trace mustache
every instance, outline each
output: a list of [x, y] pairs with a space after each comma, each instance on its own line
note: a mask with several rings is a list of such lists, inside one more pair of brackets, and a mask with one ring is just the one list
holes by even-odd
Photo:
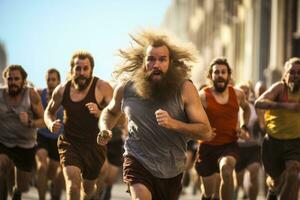
[[75, 80], [76, 82], [81, 80], [85, 80], [89, 79], [83, 76], [79, 76], [75, 78]]
[[219, 78], [215, 81], [220, 82], [225, 82], [226, 80], [222, 78]]
[[162, 75], [163, 75], [163, 74], [162, 70], [158, 69], [152, 69], [154, 70], [146, 71], [145, 74], [145, 78], [148, 79], [152, 76], [155, 75], [159, 75], [157, 74]]
[[8, 86], [10, 87], [8, 88], [20, 88], [18, 85], [12, 84]]

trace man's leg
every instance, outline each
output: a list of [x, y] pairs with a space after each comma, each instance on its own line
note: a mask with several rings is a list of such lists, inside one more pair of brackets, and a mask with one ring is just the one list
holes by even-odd
[[137, 199], [150, 200], [152, 199], [152, 195], [151, 193], [145, 185], [138, 183], [136, 184], [130, 185], [130, 189], [131, 199]]
[[221, 199], [232, 199], [233, 197], [234, 188], [233, 177], [233, 170], [235, 169], [236, 159], [232, 156], [226, 156], [221, 158], [219, 163], [220, 169], [221, 184], [220, 185], [220, 195]]
[[61, 166], [60, 166], [59, 162], [54, 160], [50, 159], [48, 170], [48, 178], [52, 181], [51, 184], [51, 198], [54, 199], [59, 199], [61, 195], [62, 190], [65, 188], [65, 184], [63, 175]]
[[205, 198], [209, 199], [213, 197], [217, 197], [218, 196], [219, 186], [219, 175], [220, 174], [216, 173], [210, 176], [204, 177], [200, 177], [202, 181], [203, 187], [203, 198], [201, 199], [205, 199]]
[[65, 180], [66, 188], [66, 199], [69, 200], [80, 200], [81, 182], [81, 169], [75, 166], [64, 166], [63, 168], [63, 172]]
[[19, 169], [15, 167], [16, 181], [13, 191], [13, 195], [12, 200], [17, 200], [21, 199], [21, 195], [23, 192], [27, 192], [29, 189], [30, 183], [32, 176], [32, 172], [24, 171]]
[[8, 192], [8, 181], [7, 179], [9, 178], [8, 175], [10, 172], [10, 168], [14, 167], [13, 166], [12, 163], [7, 155], [3, 154], [0, 154], [0, 192], [1, 196], [0, 196], [2, 199], [6, 199]]
[[46, 191], [47, 187], [47, 181], [48, 161], [48, 152], [44, 149], [41, 148], [37, 150], [36, 154], [36, 158], [37, 172], [36, 170], [37, 176], [37, 187], [39, 198], [39, 200], [45, 200]]
[[257, 162], [250, 164], [247, 168], [249, 172], [250, 176], [250, 184], [248, 190], [247, 189], [248, 196], [250, 200], [254, 200], [257, 199], [258, 191], [258, 175], [260, 167], [260, 164]]
[[96, 181], [97, 179], [92, 180], [88, 180], [84, 179], [83, 182], [83, 198], [84, 200], [88, 200], [92, 198], [90, 197], [93, 197], [96, 191]]
[[278, 177], [277, 178], [273, 178], [269, 176], [268, 176], [266, 180], [266, 184], [268, 188], [268, 190], [266, 198], [268, 200], [277, 200], [277, 196], [280, 192], [283, 182], [283, 178], [285, 175], [285, 173], [282, 174]]
[[290, 160], [288, 161], [286, 161], [285, 165], [286, 169], [285, 172], [286, 172], [285, 179], [285, 183], [282, 188], [281, 197], [281, 199], [285, 199], [296, 200], [298, 199], [298, 191], [299, 187], [298, 182], [298, 176], [299, 172], [300, 164], [298, 161]]

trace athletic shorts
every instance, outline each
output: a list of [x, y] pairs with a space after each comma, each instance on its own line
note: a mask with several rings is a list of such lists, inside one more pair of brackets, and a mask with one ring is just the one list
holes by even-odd
[[235, 170], [238, 172], [239, 172], [247, 168], [250, 164], [255, 163], [261, 163], [261, 148], [259, 145], [255, 145], [253, 146], [241, 147], [240, 145], [239, 150], [239, 159], [236, 164]]
[[108, 142], [107, 147], [107, 158], [110, 164], [115, 165], [113, 166], [121, 167], [123, 163], [123, 157], [124, 149], [123, 147], [124, 143], [122, 139], [120, 138], [121, 139], [112, 140]]
[[36, 146], [32, 148], [27, 149], [27, 148], [14, 147], [10, 148], [0, 143], [0, 154], [4, 154], [8, 156], [13, 162], [17, 168], [18, 169], [22, 171], [31, 172], [33, 169], [35, 165], [35, 160]]
[[215, 173], [219, 173], [219, 162], [222, 157], [229, 156], [233, 156], [237, 161], [239, 157], [239, 147], [237, 142], [228, 143], [228, 144], [220, 145], [218, 145], [200, 144], [197, 154], [196, 159], [195, 168], [199, 176], [201, 176], [205, 177], [213, 175]]
[[138, 162], [134, 157], [130, 156], [126, 156], [124, 159], [123, 170], [123, 178], [124, 182], [128, 184], [129, 186], [131, 185], [138, 184], [136, 183], [142, 184], [147, 187], [147, 189], [151, 192], [152, 196], [152, 200], [178, 200], [180, 194], [182, 189], [181, 181], [182, 177], [182, 173], [173, 178], [166, 178], [168, 179], [159, 178], [155, 177]]
[[268, 135], [266, 135], [263, 142], [262, 151], [262, 159], [264, 168], [266, 173], [273, 178], [277, 178], [281, 175], [285, 168], [285, 162], [289, 160], [291, 160], [300, 161], [300, 138], [286, 140], [276, 139]]
[[83, 143], [79, 141], [75, 141], [67, 138], [62, 135], [60, 135], [58, 139], [58, 150], [60, 157], [60, 163], [64, 166], [75, 166], [81, 169], [82, 177], [88, 180], [95, 180], [98, 176], [101, 168], [105, 160], [106, 156], [106, 146], [97, 145], [96, 140], [92, 143]]
[[59, 139], [48, 138], [38, 133], [37, 136], [37, 149], [43, 149], [47, 150], [49, 158], [51, 159], [59, 162], [59, 157], [57, 145], [57, 140]]

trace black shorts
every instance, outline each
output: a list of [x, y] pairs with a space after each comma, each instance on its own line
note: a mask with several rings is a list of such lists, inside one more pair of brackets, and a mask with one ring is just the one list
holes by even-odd
[[200, 144], [198, 150], [196, 159], [195, 168], [199, 176], [201, 176], [205, 177], [213, 175], [215, 173], [219, 173], [219, 162], [222, 157], [229, 156], [233, 156], [237, 161], [239, 157], [239, 147], [236, 141], [231, 143], [222, 145], [218, 145]]
[[181, 178], [182, 180], [182, 173], [172, 178], [165, 178], [167, 179], [159, 178], [155, 177], [138, 162], [138, 160], [131, 156], [127, 156], [124, 158], [123, 171], [123, 181], [129, 185], [137, 184], [138, 183], [142, 184], [147, 187], [147, 189], [151, 192], [152, 196], [152, 200], [178, 200], [180, 194], [182, 189]]
[[262, 159], [264, 168], [266, 173], [273, 178], [277, 178], [281, 175], [285, 168], [285, 162], [289, 160], [291, 160], [300, 161], [300, 138], [286, 140], [276, 139], [268, 135], [266, 135], [263, 142], [262, 151]]
[[32, 148], [27, 149], [27, 148], [14, 147], [10, 148], [0, 143], [0, 154], [4, 154], [8, 156], [13, 162], [17, 168], [17, 169], [28, 172], [31, 172], [35, 165], [35, 160], [36, 146]]
[[239, 172], [245, 169], [251, 164], [256, 162], [261, 163], [261, 147], [258, 145], [253, 145], [255, 146], [243, 147], [239, 146], [239, 159], [236, 164], [235, 170], [238, 172]]
[[123, 163], [123, 157], [124, 149], [123, 147], [124, 143], [122, 139], [120, 138], [121, 139], [111, 140], [107, 145], [107, 158], [110, 164], [115, 165], [113, 166], [121, 167]]
[[57, 140], [59, 139], [48, 138], [38, 133], [37, 136], [37, 149], [42, 149], [40, 148], [47, 150], [49, 158], [51, 159], [59, 162], [59, 157], [57, 145]]

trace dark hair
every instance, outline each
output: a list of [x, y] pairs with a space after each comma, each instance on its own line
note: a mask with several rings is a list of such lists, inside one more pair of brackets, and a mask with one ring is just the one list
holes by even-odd
[[226, 58], [222, 57], [218, 57], [220, 58], [216, 58], [210, 63], [209, 68], [209, 69], [207, 77], [210, 79], [212, 78], [212, 76], [213, 66], [217, 64], [220, 65], [225, 65], [227, 68], [229, 76], [231, 75], [231, 69], [228, 63]]
[[93, 57], [89, 52], [85, 51], [79, 51], [75, 52], [72, 56], [70, 64], [71, 68], [71, 72], [75, 64], [74, 62], [75, 58], [84, 59], [88, 58], [90, 62], [92, 70], [93, 70], [94, 66], [94, 59]]
[[47, 77], [49, 74], [56, 73], [59, 81], [61, 81], [61, 79], [60, 74], [58, 70], [54, 68], [50, 68], [47, 72]]
[[27, 74], [26, 72], [21, 65], [10, 65], [4, 69], [2, 75], [3, 79], [6, 79], [10, 71], [12, 71], [16, 70], [20, 71], [22, 78], [25, 81], [27, 78]]

